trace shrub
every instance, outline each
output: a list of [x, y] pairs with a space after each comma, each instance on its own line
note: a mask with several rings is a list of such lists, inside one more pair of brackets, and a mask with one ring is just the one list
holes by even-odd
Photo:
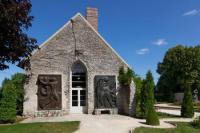
[[147, 112], [146, 120], [146, 124], [151, 125], [159, 125], [160, 124], [158, 116], [153, 106], [154, 105], [150, 105]]
[[141, 96], [141, 111], [143, 118], [145, 118], [147, 114], [147, 110], [149, 109], [149, 104], [151, 104], [149, 103], [154, 104], [155, 100], [154, 95], [154, 85], [155, 87], [153, 77], [151, 71], [148, 71], [146, 75], [146, 79], [145, 80], [144, 79], [142, 83]]
[[191, 118], [194, 116], [194, 109], [192, 99], [192, 95], [190, 87], [187, 87], [184, 92], [184, 96], [181, 108], [181, 115], [182, 117]]
[[119, 73], [118, 80], [120, 84], [120, 85], [125, 86], [130, 86], [133, 79], [133, 75], [134, 75], [132, 70], [131, 70], [129, 67], [125, 73], [124, 67], [122, 67], [119, 69]]
[[154, 82], [153, 76], [151, 72], [152, 71], [148, 71], [146, 75], [146, 77], [142, 84], [144, 85], [142, 85], [141, 98], [141, 111], [143, 118], [146, 118], [146, 123], [149, 125], [159, 125], [159, 120], [156, 112], [154, 108], [154, 104], [155, 100], [154, 95], [154, 85], [155, 87]]
[[3, 87], [2, 85], [2, 97], [0, 101], [0, 122], [6, 123], [9, 122], [14, 122], [16, 117], [16, 90], [12, 82], [11, 81], [7, 81], [4, 85]]
[[196, 118], [191, 122], [191, 125], [196, 128], [200, 128], [200, 116]]

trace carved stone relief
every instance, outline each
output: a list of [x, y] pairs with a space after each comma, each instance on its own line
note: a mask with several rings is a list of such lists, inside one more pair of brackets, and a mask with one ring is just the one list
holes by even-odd
[[104, 76], [97, 75], [99, 76], [95, 76], [95, 82], [94, 80], [95, 86], [95, 108], [99, 108], [97, 109], [104, 108], [116, 108], [116, 81], [115, 76], [110, 76], [102, 75]]
[[38, 110], [59, 110], [61, 109], [62, 101], [61, 83], [61, 75], [39, 75], [38, 78], [37, 82], [38, 88], [38, 93], [37, 91], [38, 99]]

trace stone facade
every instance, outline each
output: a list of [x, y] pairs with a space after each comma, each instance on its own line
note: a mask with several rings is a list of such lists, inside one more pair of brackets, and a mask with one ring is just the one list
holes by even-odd
[[[32, 55], [30, 59], [30, 69], [26, 70], [26, 73], [29, 77], [28, 82], [25, 86], [25, 94], [24, 111], [24, 115], [39, 116], [52, 116], [53, 113], [57, 116], [70, 113], [70, 93], [72, 84], [71, 81], [71, 69], [73, 64], [78, 61], [82, 62], [85, 66], [87, 70], [87, 93], [86, 102], [87, 109], [86, 113], [90, 114], [94, 113], [94, 79], [95, 75], [114, 75], [117, 79], [119, 68], [123, 66], [128, 69], [128, 66], [117, 54], [107, 43], [82, 15], [78, 13], [74, 17], [57, 32], [45, 42], [41, 45], [40, 49], [36, 50]], [[52, 74], [61, 75], [62, 89], [62, 110], [54, 110], [38, 111], [37, 98], [37, 91], [38, 87], [36, 83], [38, 78], [39, 74]], [[135, 88], [133, 83], [131, 87], [130, 94], [130, 98], [129, 105], [125, 106], [122, 98], [127, 97], [128, 93], [117, 91], [117, 95], [125, 95], [122, 97], [118, 96], [117, 100], [118, 110], [125, 110], [123, 113], [128, 114], [132, 113], [133, 109], [134, 94]], [[121, 90], [117, 82], [117, 90]]]

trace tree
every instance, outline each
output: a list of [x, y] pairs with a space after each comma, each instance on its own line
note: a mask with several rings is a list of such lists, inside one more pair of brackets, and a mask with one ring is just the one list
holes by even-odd
[[149, 108], [148, 106], [152, 101], [153, 105], [155, 101], [154, 94], [154, 86], [155, 88], [153, 77], [151, 71], [148, 71], [146, 75], [146, 77], [144, 81], [143, 79], [141, 94], [141, 108], [142, 116], [145, 117], [146, 117], [147, 113], [147, 111]]
[[[180, 45], [177, 46], [168, 50], [165, 55], [163, 61], [158, 64], [157, 72], [161, 75], [159, 80], [158, 83], [159, 86], [157, 86], [158, 90], [163, 94], [168, 90], [168, 92], [172, 92], [172, 94], [176, 92], [184, 92], [185, 86], [191, 87], [195, 85], [196, 87], [200, 88], [200, 48], [199, 46], [195, 47], [188, 47]], [[193, 89], [194, 88], [190, 89], [193, 90]], [[163, 90], [166, 89], [168, 89], [167, 90]]]
[[30, 16], [31, 9], [32, 5], [31, 6], [30, 0], [0, 0], [0, 70], [3, 70], [9, 68], [8, 63], [13, 63], [11, 64], [19, 63], [22, 59], [23, 58], [30, 56], [32, 51], [39, 46], [36, 45], [36, 39], [32, 38], [27, 35], [25, 31], [29, 29], [28, 28], [32, 26], [31, 21], [32, 23], [33, 17], [34, 16]]
[[160, 125], [159, 119], [157, 114], [155, 110], [153, 105], [149, 105], [149, 107], [147, 113], [146, 120], [146, 124], [151, 125]]
[[13, 84], [16, 90], [16, 96], [17, 94], [16, 98], [16, 102], [17, 108], [16, 106], [17, 114], [18, 115], [22, 115], [23, 111], [24, 94], [24, 89], [25, 75], [20, 73], [18, 73], [14, 74], [11, 78], [11, 81]]
[[146, 77], [143, 88], [145, 92], [142, 94], [146, 94], [144, 95], [145, 97], [144, 102], [146, 103], [142, 104], [145, 106], [143, 107], [145, 112], [144, 112], [146, 119], [146, 123], [149, 125], [159, 125], [159, 120], [156, 112], [154, 106], [155, 99], [154, 96], [154, 87], [155, 87], [152, 73], [150, 72], [152, 71], [148, 71], [146, 75]]
[[192, 96], [191, 92], [190, 87], [188, 87], [185, 89], [183, 101], [181, 108], [181, 115], [182, 117], [191, 118], [194, 116], [194, 109], [192, 100]]
[[2, 83], [2, 87], [0, 87], [0, 101], [2, 97], [3, 87], [4, 86], [5, 86], [8, 81], [9, 83], [9, 79], [7, 78], [5, 78]]
[[3, 87], [2, 88], [2, 97], [0, 101], [0, 122], [6, 123], [9, 122], [14, 122], [16, 117], [16, 89], [14, 87], [13, 83], [11, 81], [7, 81]]
[[136, 75], [132, 78], [134, 78], [134, 82], [136, 87], [135, 96], [135, 107], [134, 116], [137, 118], [141, 118], [142, 117], [141, 108], [141, 95], [142, 83], [142, 79], [138, 76]]

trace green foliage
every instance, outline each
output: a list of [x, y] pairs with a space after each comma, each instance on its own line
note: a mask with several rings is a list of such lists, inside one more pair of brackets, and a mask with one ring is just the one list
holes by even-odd
[[20, 73], [18, 73], [14, 74], [11, 78], [11, 80], [14, 86], [15, 86], [17, 96], [16, 98], [17, 106], [16, 110], [17, 108], [17, 115], [22, 115], [23, 111], [24, 94], [24, 89], [25, 75]]
[[124, 67], [122, 67], [119, 69], [119, 73], [118, 80], [120, 84], [120, 85], [125, 86], [130, 86], [131, 83], [133, 79], [133, 75], [134, 75], [132, 70], [131, 70], [129, 67], [125, 73]]
[[159, 125], [159, 120], [156, 112], [154, 108], [154, 104], [155, 100], [154, 95], [154, 86], [155, 88], [153, 76], [151, 72], [152, 71], [148, 71], [146, 75], [146, 79], [143, 82], [141, 97], [141, 110], [142, 116], [146, 118], [146, 123], [149, 125]]
[[184, 96], [181, 108], [181, 115], [182, 117], [191, 118], [194, 116], [194, 109], [192, 100], [192, 96], [190, 87], [189, 87], [185, 89]]
[[134, 76], [134, 82], [136, 87], [135, 96], [135, 100], [136, 98], [135, 103], [135, 108], [134, 115], [137, 119], [138, 118], [142, 117], [141, 110], [141, 95], [142, 83], [142, 79], [140, 77], [136, 76]]
[[[157, 72], [161, 75], [159, 80], [158, 81], [157, 87], [159, 92], [167, 97], [163, 97], [169, 101], [173, 101], [173, 97], [172, 95], [176, 92], [184, 92], [185, 86], [186, 85], [192, 87], [196, 87], [191, 89], [193, 89], [200, 88], [200, 46], [192, 47], [188, 47], [179, 45], [173, 48], [172, 48], [167, 51], [163, 60], [163, 61], [158, 64]], [[187, 84], [185, 84], [185, 81], [187, 81]]]
[[0, 101], [2, 97], [3, 87], [3, 85], [4, 87], [6, 83], [10, 81], [8, 78], [5, 78], [2, 83], [2, 87], [0, 87]]
[[192, 126], [196, 128], [200, 128], [200, 116], [198, 116], [198, 117], [194, 119], [191, 123]]
[[174, 92], [171, 88], [170, 90], [171, 84], [174, 84], [174, 81], [172, 79], [168, 79], [167, 75], [163, 74], [164, 75], [161, 75], [157, 83], [157, 91], [155, 97], [157, 101], [162, 102], [173, 102], [174, 100]]
[[17, 73], [13, 75], [12, 76], [10, 80], [9, 79], [5, 79], [2, 84], [2, 87], [0, 91], [0, 99], [3, 97], [3, 93], [2, 93], [8, 84], [12, 84], [13, 88], [14, 87], [16, 94], [16, 112], [17, 110], [16, 114], [18, 115], [22, 115], [23, 111], [24, 94], [24, 89], [25, 75], [20, 73]]
[[30, 0], [0, 0], [0, 51], [0, 70], [3, 70], [9, 68], [8, 63], [10, 63], [14, 64], [19, 62], [22, 58], [30, 56], [31, 52], [36, 48], [39, 47], [36, 45], [36, 41], [35, 39], [28, 36], [26, 30], [28, 30], [28, 28], [32, 26], [31, 21], [32, 23], [33, 18], [34, 17], [29, 15], [31, 11], [32, 6], [30, 2]]
[[146, 122], [146, 124], [151, 125], [155, 125], [153, 126], [157, 125], [160, 125], [159, 119], [157, 114], [155, 110], [153, 105], [150, 105], [147, 111]]
[[0, 101], [0, 122], [6, 123], [7, 122], [14, 122], [16, 117], [16, 90], [12, 82], [10, 81], [6, 81], [4, 85], [3, 87], [2, 85], [2, 97]]
[[146, 79], [144, 81], [143, 79], [141, 94], [141, 113], [143, 117], [146, 117], [148, 108], [149, 106], [147, 105], [151, 104], [154, 104], [155, 100], [154, 95], [154, 86], [155, 88], [153, 77], [151, 71], [148, 71], [146, 75]]

